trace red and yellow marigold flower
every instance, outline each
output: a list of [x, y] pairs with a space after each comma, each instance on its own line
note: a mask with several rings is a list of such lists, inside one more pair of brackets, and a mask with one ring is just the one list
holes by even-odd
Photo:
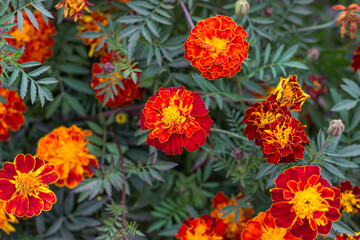
[[57, 181], [59, 177], [55, 170], [55, 165], [51, 164], [47, 164], [41, 159], [28, 154], [26, 155], [18, 154], [13, 163], [8, 162], [4, 163], [0, 172], [0, 200], [5, 201], [5, 210], [7, 214], [13, 214], [19, 217], [32, 217], [40, 214], [42, 210], [47, 211], [51, 209], [52, 205], [56, 203], [56, 195], [50, 190], [48, 185]]
[[33, 13], [37, 21], [39, 26], [39, 31], [34, 27], [26, 14], [23, 10], [23, 28], [21, 34], [17, 26], [12, 29], [8, 34], [15, 38], [8, 38], [7, 40], [9, 44], [17, 48], [21, 48], [25, 44], [25, 53], [19, 58], [18, 62], [21, 63], [32, 61], [36, 61], [42, 63], [47, 59], [51, 57], [53, 53], [54, 39], [51, 37], [56, 34], [55, 25], [49, 20], [47, 25], [40, 12], [36, 10]]
[[151, 130], [148, 134], [146, 144], [149, 144], [169, 155], [176, 154], [181, 154], [183, 146], [188, 152], [194, 152], [205, 143], [213, 122], [208, 113], [209, 112], [205, 107], [204, 102], [198, 93], [186, 90], [181, 86], [178, 88], [160, 88], [155, 95], [150, 97], [146, 103], [145, 107], [142, 111], [140, 120], [141, 130]]
[[[220, 212], [224, 207], [232, 205], [238, 205], [235, 200], [236, 199], [226, 197], [223, 192], [218, 192], [212, 200], [212, 204], [214, 208], [210, 215], [214, 218], [221, 219], [227, 226], [224, 236], [228, 239], [240, 239], [241, 232], [244, 228], [247, 221], [251, 219], [251, 216], [255, 213], [251, 207], [244, 209], [240, 207], [237, 209], [240, 211], [239, 218], [237, 224], [235, 221], [235, 211], [224, 217], [220, 217], [225, 213]], [[238, 200], [241, 200], [242, 196], [239, 194]]]
[[324, 76], [320, 76], [313, 74], [315, 75], [310, 75], [308, 78], [313, 85], [315, 85], [316, 86], [311, 86], [306, 84], [304, 87], [314, 101], [317, 101], [320, 96], [322, 92], [326, 94], [327, 93], [327, 89], [324, 84], [325, 74]]
[[342, 5], [336, 5], [331, 8], [337, 10], [343, 10], [342, 14], [338, 17], [336, 24], [337, 25], [341, 22], [342, 22], [341, 31], [341, 37], [343, 38], [345, 33], [347, 32], [346, 27], [349, 23], [350, 25], [350, 37], [352, 40], [355, 36], [355, 31], [357, 28], [357, 23], [359, 23], [360, 21], [360, 17], [354, 12], [360, 12], [360, 6], [355, 3], [354, 3], [346, 7]]
[[64, 17], [70, 16], [71, 18], [74, 17], [74, 20], [75, 22], [83, 17], [83, 10], [86, 10], [87, 12], [91, 12], [88, 7], [88, 6], [92, 6], [94, 5], [87, 0], [65, 0], [63, 1], [58, 3], [55, 7], [57, 9], [64, 7]]
[[265, 212], [261, 212], [255, 217], [247, 222], [245, 230], [242, 232], [241, 239], [244, 240], [302, 240], [292, 235], [288, 229], [278, 227], [275, 223], [275, 219], [271, 215], [269, 209]]
[[16, 91], [7, 89], [0, 87], [0, 93], [7, 101], [7, 103], [0, 103], [0, 141], [7, 141], [10, 137], [10, 131], [18, 131], [23, 124], [25, 123], [25, 119], [23, 115], [26, 111], [26, 107], [23, 100]]
[[354, 186], [353, 188], [351, 182], [347, 180], [348, 181], [341, 182], [339, 187], [338, 187], [341, 191], [341, 199], [340, 197], [341, 211], [343, 212], [350, 213], [348, 214], [360, 213], [360, 186]]
[[89, 130], [84, 130], [74, 125], [69, 128], [62, 126], [55, 129], [51, 132], [43, 137], [39, 140], [36, 155], [46, 161], [55, 165], [56, 167], [56, 171], [59, 175], [59, 178], [55, 185], [60, 187], [65, 186], [72, 189], [87, 177], [92, 177], [93, 173], [90, 167], [91, 166], [99, 167], [97, 158], [88, 152], [86, 145], [88, 141], [85, 137], [93, 133]]
[[5, 206], [6, 202], [1, 200], [0, 201], [0, 229], [2, 229], [5, 233], [10, 234], [11, 232], [15, 232], [15, 228], [9, 223], [18, 223], [18, 221], [15, 215], [11, 214], [7, 214], [5, 210]]
[[275, 218], [275, 222], [278, 227], [286, 228], [290, 230], [291, 234], [299, 238], [306, 239], [315, 239], [319, 233], [325, 235], [329, 233], [332, 226], [332, 222], [339, 220], [340, 216], [340, 190], [335, 187], [331, 187], [327, 180], [320, 176], [320, 167], [308, 165], [306, 166], [298, 166], [287, 169], [275, 179], [275, 188], [270, 190], [273, 203], [270, 209], [271, 215]]
[[[100, 24], [105, 27], [108, 23], [108, 17], [110, 16], [109, 14], [105, 14], [98, 10], [94, 12], [91, 12], [91, 15], [84, 15], [80, 21], [80, 25], [77, 27], [79, 31], [80, 35], [82, 33], [91, 31], [92, 32], [101, 32], [101, 28], [96, 24]], [[104, 36], [100, 37], [94, 38], [85, 38], [81, 37], [86, 45], [90, 45], [90, 49], [88, 55], [90, 57], [94, 56], [95, 49], [102, 40], [103, 40]], [[107, 44], [106, 42], [98, 52], [102, 55], [106, 54]]]
[[[134, 84], [134, 81], [131, 76], [131, 75], [127, 78], [123, 78], [119, 73], [124, 73], [127, 69], [118, 70], [116, 65], [126, 57], [122, 55], [120, 56], [114, 52], [111, 52], [101, 57], [100, 61], [101, 63], [97, 63], [93, 64], [92, 72], [93, 74], [91, 82], [91, 87], [94, 88], [96, 98], [98, 99], [101, 104], [103, 104], [108, 91], [114, 91], [107, 85], [101, 88], [96, 87], [100, 84], [107, 82], [113, 82], [116, 88], [117, 95], [114, 94], [114, 98], [109, 98], [105, 105], [111, 108], [114, 108], [123, 106], [128, 105], [133, 103], [135, 99], [141, 99], [144, 93], [144, 89], [138, 87], [138, 82]], [[106, 78], [95, 76], [98, 74], [106, 74], [111, 76]], [[117, 83], [116, 78], [123, 84], [124, 89]], [[139, 78], [140, 72], [137, 72], [137, 79]], [[138, 66], [133, 66], [134, 69]]]
[[351, 66], [353, 69], [355, 73], [360, 69], [360, 45], [354, 52], [352, 58]]
[[199, 218], [193, 218], [191, 217], [187, 220], [186, 218], [184, 221], [175, 237], [179, 240], [224, 240], [223, 236], [225, 232], [227, 225], [220, 219], [211, 218], [209, 215], [203, 215]]
[[336, 238], [333, 240], [360, 240], [360, 232], [356, 233], [356, 236], [348, 235], [346, 234], [336, 235]]
[[221, 78], [230, 78], [234, 76], [234, 74], [240, 71], [242, 62], [248, 57], [247, 50], [248, 52], [249, 44], [245, 39], [248, 35], [242, 27], [237, 25], [230, 17], [218, 15], [214, 17], [207, 18], [198, 22], [196, 26], [192, 29], [188, 38], [184, 45], [185, 51], [185, 58], [191, 62], [191, 65], [197, 69], [201, 73], [202, 77], [207, 78], [211, 80]]
[[276, 102], [265, 101], [253, 104], [245, 113], [245, 118], [241, 121], [247, 125], [244, 130], [244, 134], [247, 136], [250, 141], [255, 140], [256, 145], [260, 146], [261, 144], [260, 139], [264, 132], [266, 126], [275, 121], [276, 121], [285, 116], [291, 116], [289, 110], [285, 106], [281, 106]]
[[293, 111], [300, 111], [302, 106], [307, 98], [311, 97], [303, 91], [297, 80], [297, 76], [295, 75], [291, 76], [291, 75], [287, 78], [280, 78], [280, 81], [276, 88], [270, 95], [266, 100], [269, 101], [275, 101], [279, 103], [280, 105], [285, 106], [289, 108]]

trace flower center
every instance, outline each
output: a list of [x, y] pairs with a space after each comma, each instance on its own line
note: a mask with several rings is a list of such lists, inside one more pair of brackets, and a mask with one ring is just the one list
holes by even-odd
[[287, 102], [288, 101], [292, 100], [294, 97], [294, 92], [291, 87], [292, 86], [286, 86], [283, 92], [282, 99], [282, 100]]
[[353, 191], [351, 191], [347, 190], [341, 194], [341, 198], [340, 201], [341, 205], [347, 213], [355, 213], [357, 212], [357, 208], [360, 208], [360, 198], [356, 198], [356, 197], [353, 193]]
[[271, 112], [267, 112], [261, 116], [260, 122], [262, 123], [259, 123], [263, 126], [267, 124], [272, 123], [275, 119], [275, 115]]
[[76, 144], [72, 141], [70, 141], [68, 142], [59, 148], [58, 147], [56, 156], [61, 156], [61, 158], [64, 164], [68, 165], [70, 169], [75, 167], [78, 162], [78, 148]]
[[86, 3], [82, 0], [68, 0], [65, 2], [65, 6], [72, 9], [76, 10], [77, 12], [82, 10], [84, 8], [85, 4]]
[[183, 116], [182, 116], [178, 107], [173, 104], [175, 103], [171, 103], [170, 106], [162, 109], [162, 117], [161, 121], [168, 127], [170, 127], [174, 125], [178, 125], [184, 122], [185, 122], [186, 118]]
[[274, 132], [274, 136], [276, 139], [276, 141], [282, 146], [280, 147], [284, 148], [286, 144], [287, 145], [289, 141], [290, 135], [292, 132], [292, 128], [290, 127], [284, 129], [284, 128], [285, 127], [277, 125], [279, 126], [276, 126], [276, 132]]
[[287, 231], [287, 229], [275, 227], [276, 228], [267, 229], [263, 229], [264, 232], [263, 233], [261, 236], [261, 240], [283, 240], [285, 235], [286, 235]]
[[15, 181], [15, 186], [20, 195], [25, 196], [35, 194], [37, 194], [37, 189], [39, 185], [39, 183], [37, 179], [34, 175], [34, 172], [31, 172], [27, 173], [19, 173], [19, 175], [14, 177]]
[[204, 43], [212, 48], [208, 49], [211, 51], [213, 51], [212, 55], [213, 57], [218, 55], [224, 51], [226, 50], [227, 46], [228, 40], [215, 37], [214, 37], [211, 39], [206, 38], [204, 42]]
[[326, 201], [322, 198], [318, 190], [317, 191], [317, 187], [320, 183], [312, 187], [308, 187], [307, 189], [295, 193], [295, 197], [289, 202], [293, 204], [292, 211], [294, 211], [298, 217], [302, 219], [306, 218], [309, 219], [313, 219], [314, 217], [314, 212], [318, 212], [319, 211], [323, 212], [328, 210], [328, 205]]

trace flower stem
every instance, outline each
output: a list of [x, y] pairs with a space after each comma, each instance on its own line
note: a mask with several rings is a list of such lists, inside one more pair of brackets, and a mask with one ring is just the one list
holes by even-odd
[[211, 130], [212, 132], [216, 132], [226, 134], [233, 137], [241, 139], [247, 141], [248, 139], [246, 137], [239, 135], [235, 133], [233, 133], [229, 131], [221, 129], [216, 128], [212, 128]]
[[316, 154], [308, 163], [309, 166], [316, 158], [317, 158], [327, 145], [334, 137], [330, 136], [328, 136], [326, 140], [322, 146]]
[[179, 0], [182, 8], [186, 16], [188, 22], [191, 28], [194, 28], [194, 24], [188, 11], [183, 1], [184, 0]]

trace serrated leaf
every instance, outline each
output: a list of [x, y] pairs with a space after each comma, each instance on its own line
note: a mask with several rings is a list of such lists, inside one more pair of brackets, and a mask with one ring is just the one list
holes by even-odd
[[288, 67], [293, 67], [301, 69], [305, 69], [305, 70], [309, 68], [305, 65], [299, 62], [286, 62], [282, 64]]
[[39, 4], [38, 4], [32, 3], [34, 4], [30, 4], [44, 15], [50, 18], [54, 18], [51, 13], [42, 6]]
[[35, 101], [37, 92], [36, 90], [36, 86], [34, 82], [35, 81], [31, 81], [30, 90], [31, 103], [33, 104]]
[[20, 90], [20, 94], [22, 98], [25, 98], [27, 91], [28, 85], [28, 81], [29, 81], [27, 76], [26, 73], [23, 72], [22, 74], [22, 78]]
[[44, 79], [37, 80], [36, 83], [39, 84], [45, 84], [43, 85], [53, 84], [59, 82], [54, 78], [42, 78]]
[[155, 24], [155, 23], [150, 20], [146, 23], [146, 24], [149, 29], [156, 37], [160, 38], [160, 35], [156, 25]]
[[167, 25], [171, 25], [170, 21], [168, 19], [158, 16], [160, 15], [152, 14], [150, 18], [155, 21], [159, 23], [161, 23]]
[[135, 4], [131, 2], [128, 2], [125, 4], [137, 13], [139, 14], [148, 17], [146, 16], [152, 15], [150, 14], [152, 13], [147, 10], [138, 6]]
[[39, 25], [36, 19], [33, 14], [29, 9], [25, 8], [24, 9], [27, 15], [30, 20], [30, 21], [34, 27], [38, 30], [39, 30]]
[[131, 59], [135, 48], [140, 36], [140, 31], [135, 32], [129, 39], [128, 42], [127, 50], [128, 48], [128, 57], [129, 61]]
[[271, 50], [271, 46], [272, 45], [268, 44], [265, 50], [264, 57], [264, 65], [266, 65], [269, 59]]
[[65, 98], [67, 101], [70, 107], [77, 113], [82, 116], [86, 115], [86, 113], [84, 109], [77, 99], [78, 98], [76, 98], [69, 94], [65, 93]]
[[137, 23], [145, 20], [145, 17], [141, 16], [124, 16], [119, 18], [115, 21], [122, 23], [129, 24]]
[[86, 32], [85, 32], [78, 34], [80, 37], [85, 38], [92, 39], [104, 36], [105, 34], [101, 32], [88, 31]]
[[343, 100], [342, 100], [334, 105], [331, 109], [331, 111], [338, 111], [349, 110], [353, 108], [357, 105], [358, 101], [359, 100], [345, 99]]
[[172, 162], [159, 161], [157, 162], [156, 163], [152, 165], [152, 167], [161, 171], [165, 171], [173, 168], [177, 166], [179, 164]]
[[14, 70], [14, 71], [11, 75], [9, 81], [9, 85], [12, 85], [17, 78], [19, 74], [20, 70], [18, 68]]
[[34, 70], [29, 73], [27, 74], [32, 77], [36, 77], [44, 73], [50, 69], [52, 67], [50, 66], [43, 66], [41, 67], [37, 68], [39, 69]]
[[18, 10], [17, 12], [17, 16], [18, 28], [20, 32], [21, 33], [23, 29], [23, 18], [22, 11]]
[[273, 56], [272, 58], [273, 62], [276, 62], [282, 52], [284, 48], [284, 44], [282, 44], [276, 51]]

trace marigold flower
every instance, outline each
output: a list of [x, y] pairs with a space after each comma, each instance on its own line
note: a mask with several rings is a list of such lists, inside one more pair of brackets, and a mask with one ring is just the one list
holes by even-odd
[[188, 152], [194, 152], [205, 143], [213, 122], [208, 113], [209, 112], [205, 107], [204, 102], [198, 93], [186, 90], [181, 86], [178, 88], [160, 88], [155, 95], [150, 97], [141, 113], [140, 124], [142, 130], [151, 130], [148, 134], [146, 143], [151, 145], [167, 154], [181, 154], [183, 146]]
[[5, 206], [6, 202], [1, 200], [0, 201], [0, 229], [2, 229], [5, 233], [9, 234], [16, 231], [15, 228], [9, 223], [18, 223], [18, 221], [15, 215], [11, 214], [7, 214], [5, 210]]
[[353, 214], [357, 212], [360, 213], [360, 186], [354, 186], [353, 188], [351, 182], [347, 180], [348, 181], [341, 182], [339, 187], [338, 185], [338, 187], [341, 191], [341, 196], [340, 201], [341, 207], [341, 211], [346, 213]]
[[[80, 26], [77, 27], [80, 33], [92, 31], [90, 32], [101, 32], [101, 28], [97, 25], [97, 23], [105, 27], [108, 23], [109, 22], [108, 17], [111, 15], [107, 14], [104, 14], [98, 10], [95, 12], [91, 12], [91, 15], [85, 15], [81, 18], [80, 22]], [[99, 43], [104, 39], [103, 35], [102, 37], [92, 38], [85, 38], [81, 37], [86, 45], [90, 45], [90, 49], [88, 55], [90, 57], [94, 56], [95, 49]], [[100, 50], [96, 51], [102, 55], [106, 55], [107, 43], [105, 43]]]
[[227, 226], [221, 219], [212, 218], [208, 215], [203, 215], [199, 218], [195, 218], [189, 217], [189, 220], [185, 219], [178, 232], [175, 237], [179, 240], [193, 240], [197, 239], [208, 240], [222, 240]]
[[0, 200], [5, 201], [5, 210], [7, 214], [13, 214], [19, 217], [32, 217], [40, 214], [42, 210], [47, 211], [51, 209], [52, 205], [56, 203], [56, 195], [49, 189], [48, 185], [57, 181], [59, 176], [55, 171], [55, 165], [51, 164], [45, 164], [43, 160], [37, 157], [33, 157], [30, 153], [26, 155], [18, 154], [13, 163], [8, 162], [4, 163], [0, 172]]
[[267, 162], [277, 165], [279, 163], [283, 163], [296, 162], [296, 159], [302, 159], [305, 150], [304, 146], [310, 142], [307, 137], [304, 130], [305, 126], [306, 125], [300, 126], [301, 123], [291, 116], [287, 115], [287, 116], [269, 124], [266, 128], [260, 140], [261, 144], [261, 148], [263, 152], [263, 156]]
[[352, 57], [352, 61], [351, 66], [353, 69], [355, 73], [360, 69], [360, 45], [354, 52]]
[[7, 141], [10, 137], [10, 131], [18, 131], [23, 124], [25, 123], [25, 119], [23, 115], [27, 110], [23, 100], [18, 94], [15, 90], [11, 90], [0, 87], [0, 93], [7, 101], [7, 103], [0, 103], [0, 141]]
[[292, 235], [288, 229], [278, 227], [275, 223], [275, 219], [271, 215], [270, 211], [268, 210], [265, 212], [261, 212], [255, 217], [247, 222], [245, 230], [242, 233], [242, 240], [273, 240], [271, 239], [278, 240], [299, 240], [301, 239]]
[[291, 76], [291, 75], [287, 78], [280, 78], [280, 81], [276, 88], [270, 95], [266, 100], [269, 101], [275, 101], [279, 103], [281, 105], [287, 106], [291, 110], [296, 111], [300, 111], [302, 106], [307, 98], [310, 98], [310, 96], [304, 92], [302, 91], [301, 87], [297, 81], [297, 76], [295, 75]]
[[[101, 104], [103, 104], [107, 92], [110, 88], [105, 88], [106, 86], [102, 88], [96, 88], [99, 84], [107, 82], [112, 81], [116, 87], [117, 95], [116, 94], [112, 100], [110, 97], [105, 105], [111, 108], [114, 108], [123, 106], [128, 105], [133, 103], [135, 99], [141, 99], [144, 92], [144, 88], [138, 88], [138, 82], [135, 84], [131, 76], [125, 79], [119, 73], [123, 73], [127, 70], [123, 69], [119, 72], [118, 71], [109, 73], [105, 71], [104, 67], [107, 62], [109, 62], [115, 65], [120, 61], [126, 57], [122, 55], [120, 56], [114, 52], [111, 52], [101, 57], [100, 61], [101, 63], [97, 63], [93, 64], [92, 71], [93, 74], [91, 82], [91, 87], [94, 88], [95, 96]], [[111, 75], [111, 77], [105, 78], [95, 76], [98, 74], [106, 74]], [[122, 82], [124, 89], [117, 83], [116, 78]], [[137, 72], [137, 79], [139, 76], [141, 72]], [[134, 69], [138, 66], [133, 66]]]
[[64, 7], [64, 15], [65, 19], [68, 15], [72, 18], [73, 16], [75, 22], [83, 17], [83, 10], [86, 10], [87, 12], [91, 12], [88, 7], [89, 6], [93, 6], [93, 4], [89, 2], [87, 1], [89, 0], [65, 0], [63, 1], [58, 3], [55, 7], [57, 9]]
[[307, 239], [315, 239], [319, 233], [325, 235], [329, 233], [331, 229], [333, 221], [339, 220], [340, 216], [340, 190], [335, 187], [331, 187], [327, 180], [320, 176], [321, 167], [308, 165], [306, 166], [297, 166], [287, 169], [275, 179], [275, 188], [270, 190], [273, 203], [270, 209], [271, 215], [275, 218], [275, 222], [278, 227], [286, 228], [290, 230], [291, 234], [298, 238]]
[[[251, 216], [255, 213], [251, 207], [244, 209], [240, 207], [238, 208], [240, 212], [238, 222], [235, 222], [235, 211], [225, 217], [220, 217], [225, 213], [220, 212], [224, 207], [232, 205], [238, 205], [233, 198], [229, 199], [229, 198], [225, 196], [223, 192], [218, 192], [212, 200], [212, 204], [214, 208], [210, 215], [214, 218], [221, 219], [227, 226], [224, 236], [230, 239], [236, 238], [234, 239], [240, 239], [240, 235], [245, 226], [247, 221], [251, 219]], [[240, 193], [237, 200], [241, 200], [242, 197]]]
[[26, 14], [23, 10], [23, 28], [21, 34], [17, 27], [12, 28], [12, 30], [6, 33], [14, 37], [15, 38], [8, 38], [7, 40], [9, 44], [17, 48], [21, 48], [25, 44], [25, 53], [19, 58], [18, 62], [22, 63], [30, 61], [36, 61], [42, 63], [47, 59], [51, 57], [53, 53], [54, 39], [51, 37], [56, 34], [56, 30], [54, 24], [49, 20], [47, 25], [40, 12], [36, 10], [33, 13], [37, 21], [39, 26], [39, 31], [34, 27]]
[[273, 122], [279, 120], [277, 119], [282, 118], [285, 116], [291, 116], [290, 112], [285, 106], [281, 106], [276, 102], [262, 101], [264, 102], [253, 104], [245, 113], [245, 118], [241, 121], [247, 125], [244, 130], [244, 134], [247, 136], [250, 141], [255, 140], [256, 145], [261, 146], [261, 137], [264, 132], [266, 126]]
[[88, 141], [85, 137], [93, 133], [89, 130], [83, 130], [75, 125], [68, 128], [62, 126], [55, 129], [51, 132], [43, 137], [38, 142], [38, 146], [36, 154], [39, 157], [43, 159], [47, 162], [52, 163], [56, 166], [56, 171], [59, 175], [59, 178], [55, 185], [60, 187], [65, 186], [72, 189], [87, 177], [92, 177], [93, 173], [90, 167], [91, 166], [99, 167], [97, 158], [88, 152], [86, 145]]
[[122, 125], [123, 124], [127, 121], [128, 115], [125, 113], [120, 113], [116, 115], [115, 120], [118, 124]]
[[327, 93], [327, 89], [324, 84], [324, 80], [326, 76], [320, 76], [313, 74], [315, 75], [310, 75], [308, 78], [314, 86], [312, 86], [305, 84], [304, 88], [309, 94], [314, 101], [317, 101], [320, 96], [322, 92], [326, 94]]
[[333, 240], [360, 240], [360, 232], [356, 233], [356, 236], [348, 235], [346, 234], [336, 235], [336, 238]]
[[201, 74], [202, 77], [207, 78], [211, 80], [221, 78], [230, 78], [234, 76], [234, 74], [240, 71], [242, 62], [248, 57], [247, 50], [248, 52], [249, 44], [245, 39], [248, 35], [242, 27], [237, 25], [230, 17], [218, 15], [216, 17], [212, 17], [199, 21], [196, 26], [192, 29], [188, 38], [184, 45], [185, 51], [185, 59], [191, 61], [191, 65], [197, 69]]
[[341, 37], [343, 38], [345, 33], [347, 32], [346, 27], [349, 23], [350, 25], [350, 37], [351, 39], [355, 37], [354, 33], [357, 28], [357, 23], [360, 22], [360, 17], [357, 16], [355, 12], [360, 12], [360, 6], [359, 6], [355, 3], [354, 3], [346, 7], [342, 5], [336, 5], [331, 8], [337, 10], [343, 10], [342, 14], [338, 17], [336, 24], [337, 26], [342, 20], [341, 33]]

